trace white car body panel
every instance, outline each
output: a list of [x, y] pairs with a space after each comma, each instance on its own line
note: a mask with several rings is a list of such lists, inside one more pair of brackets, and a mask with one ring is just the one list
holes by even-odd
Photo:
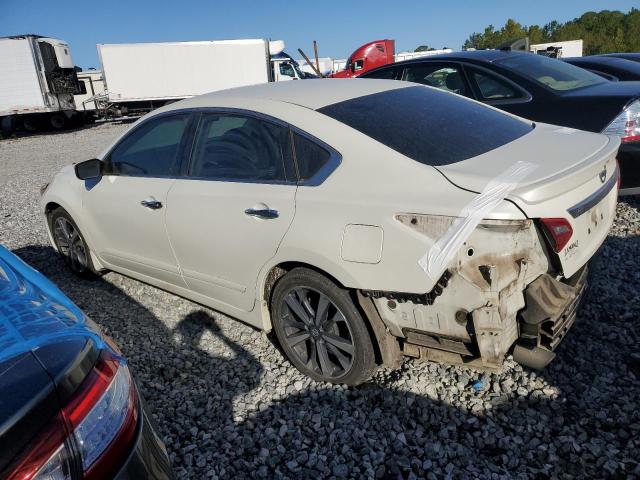
[[[188, 288], [202, 295], [245, 311], [252, 310], [256, 299], [255, 288], [256, 275], [259, 268], [273, 258], [294, 217], [296, 185], [243, 183], [197, 180], [177, 180], [171, 189], [167, 198], [166, 220], [168, 235], [180, 265], [183, 276]], [[273, 219], [264, 219], [248, 216], [244, 211], [261, 205], [265, 208], [276, 210], [280, 216]]]
[[141, 201], [151, 197], [166, 205], [168, 191], [176, 180], [163, 178], [150, 178], [107, 175], [83, 192], [83, 210], [90, 213], [85, 220], [85, 228], [92, 232], [93, 249], [104, 265], [112, 269], [124, 268], [177, 286], [186, 287], [166, 232], [165, 221], [166, 209], [152, 210], [141, 205]]

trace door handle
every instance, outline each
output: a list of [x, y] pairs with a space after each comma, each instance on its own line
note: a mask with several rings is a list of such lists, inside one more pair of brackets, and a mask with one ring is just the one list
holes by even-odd
[[140, 202], [141, 205], [147, 208], [154, 210], [162, 208], [162, 203], [152, 198], [148, 198]]
[[274, 219], [279, 217], [279, 213], [277, 210], [267, 209], [269, 208], [259, 209], [249, 208], [244, 211], [245, 214], [249, 216], [261, 218], [266, 219]]

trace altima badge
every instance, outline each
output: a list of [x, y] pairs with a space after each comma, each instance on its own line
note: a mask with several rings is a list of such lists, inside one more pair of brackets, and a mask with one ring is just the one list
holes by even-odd
[[602, 184], [603, 182], [604, 184], [606, 177], [606, 166], [599, 174], [599, 178]]

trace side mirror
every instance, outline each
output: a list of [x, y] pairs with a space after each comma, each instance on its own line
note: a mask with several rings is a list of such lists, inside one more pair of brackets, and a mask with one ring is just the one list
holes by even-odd
[[101, 177], [103, 170], [103, 162], [98, 159], [91, 159], [79, 163], [75, 165], [75, 173], [78, 179], [83, 180], [91, 179]]

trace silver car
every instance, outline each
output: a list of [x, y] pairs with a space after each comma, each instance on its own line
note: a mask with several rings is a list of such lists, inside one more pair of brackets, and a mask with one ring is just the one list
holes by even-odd
[[212, 93], [171, 104], [143, 117], [95, 159], [64, 168], [43, 191], [42, 206], [52, 243], [74, 272], [87, 277], [111, 269], [208, 306], [266, 331], [274, 330], [284, 352], [299, 370], [317, 380], [356, 385], [367, 380], [378, 364], [397, 365], [403, 355], [498, 369], [510, 351], [519, 363], [541, 368], [554, 357], [554, 350], [573, 322], [586, 282], [587, 265], [605, 239], [615, 213], [618, 173], [615, 158], [620, 141], [606, 136], [527, 121], [470, 100], [428, 87], [398, 81], [330, 79], [254, 86]]

